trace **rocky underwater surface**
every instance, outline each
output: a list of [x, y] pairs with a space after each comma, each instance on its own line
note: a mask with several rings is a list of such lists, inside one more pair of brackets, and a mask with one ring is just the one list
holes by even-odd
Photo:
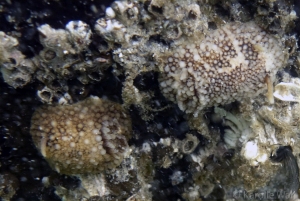
[[145, 200], [162, 201], [239, 200], [299, 200], [300, 108], [300, 41], [300, 0], [129, 0], [123, 1], [101, 0], [88, 1], [46, 0], [2, 0], [0, 6], [0, 200], [27, 201], [41, 200], [46, 201], [72, 200], [85, 201]]

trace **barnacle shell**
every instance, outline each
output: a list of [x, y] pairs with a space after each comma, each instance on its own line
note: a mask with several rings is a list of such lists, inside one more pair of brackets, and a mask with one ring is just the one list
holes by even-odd
[[295, 83], [287, 83], [281, 82], [275, 86], [275, 90], [273, 94], [275, 98], [276, 98], [283, 101], [300, 102], [300, 85]]

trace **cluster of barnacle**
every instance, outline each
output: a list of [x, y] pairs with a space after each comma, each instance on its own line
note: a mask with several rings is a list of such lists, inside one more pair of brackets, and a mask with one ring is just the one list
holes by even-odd
[[111, 61], [109, 55], [101, 55], [98, 53], [92, 52], [88, 47], [91, 42], [92, 33], [89, 26], [85, 23], [81, 21], [71, 21], [66, 26], [66, 30], [52, 28], [48, 25], [43, 25], [38, 28], [40, 35], [40, 40], [44, 48], [36, 59], [37, 65], [39, 67], [36, 73], [36, 78], [46, 85], [44, 89], [40, 90], [40, 96], [44, 102], [51, 102], [53, 96], [58, 96], [57, 98], [59, 99], [60, 94], [68, 92], [68, 87], [65, 82], [69, 79], [74, 78], [78, 79], [83, 85], [93, 82], [99, 82], [102, 78], [103, 71], [107, 69], [111, 65]]
[[91, 42], [92, 33], [89, 26], [85, 23], [81, 21], [71, 21], [66, 25], [66, 29], [54, 29], [47, 24], [41, 25], [38, 29], [40, 36], [40, 42], [44, 48], [38, 55], [30, 59], [25, 57], [17, 48], [18, 42], [16, 39], [1, 32], [1, 51], [2, 55], [1, 62], [1, 72], [6, 83], [16, 88], [22, 87], [35, 79], [39, 80], [45, 85], [43, 89], [38, 90], [38, 95], [44, 103], [52, 103], [54, 97], [58, 100], [69, 91], [67, 80], [74, 78], [78, 79], [83, 84], [87, 84], [91, 82], [99, 82], [102, 78], [103, 71], [107, 69], [111, 64], [111, 60], [109, 55], [92, 52], [88, 47]]
[[268, 29], [273, 32], [281, 33], [285, 33], [291, 31], [295, 25], [295, 20], [297, 17], [296, 11], [294, 9], [294, 5], [289, 1], [261, 1], [255, 9], [256, 9], [255, 21], [261, 26]]
[[0, 32], [0, 52], [1, 58], [0, 56], [1, 71], [3, 78], [8, 85], [15, 87], [13, 88], [21, 87], [25, 85], [31, 81], [32, 74], [36, 71], [36, 66], [30, 59], [26, 59], [24, 55], [17, 49], [18, 43], [17, 39], [13, 37], [7, 35], [3, 32]]

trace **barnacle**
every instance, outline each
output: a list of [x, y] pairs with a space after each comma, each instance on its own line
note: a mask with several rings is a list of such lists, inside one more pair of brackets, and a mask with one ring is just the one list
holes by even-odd
[[183, 153], [188, 154], [192, 153], [195, 150], [199, 143], [199, 141], [197, 137], [191, 134], [187, 134], [185, 139], [182, 142], [182, 144], [181, 149]]
[[61, 57], [68, 54], [75, 54], [87, 48], [87, 47], [91, 41], [90, 38], [92, 33], [89, 26], [85, 23], [81, 21], [70, 21], [66, 26], [66, 30], [60, 29], [57, 30], [52, 28], [50, 25], [46, 24], [39, 27], [38, 30], [40, 33], [40, 40], [43, 45], [46, 49], [43, 51], [46, 51], [45, 58], [46, 60], [52, 59], [56, 56]]
[[290, 83], [281, 82], [275, 86], [275, 90], [273, 94], [275, 98], [276, 98], [283, 101], [300, 102], [300, 79], [298, 78], [293, 78]]
[[119, 165], [123, 159], [124, 155], [128, 148], [127, 141], [131, 132], [131, 125], [129, 117], [119, 104], [115, 103], [95, 97], [93, 97], [72, 105], [54, 106], [43, 106], [37, 109], [33, 115], [31, 121], [31, 127], [30, 131], [35, 144], [42, 154], [53, 168], [62, 173], [68, 174], [91, 173], [113, 168]]
[[25, 57], [17, 48], [18, 44], [19, 44], [17, 39], [13, 37], [7, 35], [3, 32], [0, 32], [0, 71], [2, 74], [4, 81], [11, 86], [15, 88], [23, 87], [25, 85], [31, 81], [31, 75], [35, 72], [36, 68], [36, 67], [33, 62], [29, 59], [25, 59]]
[[38, 90], [37, 94], [39, 98], [40, 98], [42, 102], [49, 103], [51, 103], [53, 98], [53, 94], [52, 90], [47, 87], [45, 87], [41, 90]]

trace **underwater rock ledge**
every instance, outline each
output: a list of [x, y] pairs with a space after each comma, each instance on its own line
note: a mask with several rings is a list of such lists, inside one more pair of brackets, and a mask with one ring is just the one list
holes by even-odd
[[299, 83], [300, 55], [299, 50], [300, 2], [287, 0], [242, 0], [214, 1], [178, 0], [90, 1], [86, 0], [73, 2], [62, 0], [21, 1], [17, 0], [0, 2], [0, 95], [0, 200], [78, 200], [82, 201], [103, 200], [177, 200], [193, 201], [204, 200], [259, 200], [263, 198], [271, 200], [297, 200], [299, 187], [299, 132], [300, 126]]

